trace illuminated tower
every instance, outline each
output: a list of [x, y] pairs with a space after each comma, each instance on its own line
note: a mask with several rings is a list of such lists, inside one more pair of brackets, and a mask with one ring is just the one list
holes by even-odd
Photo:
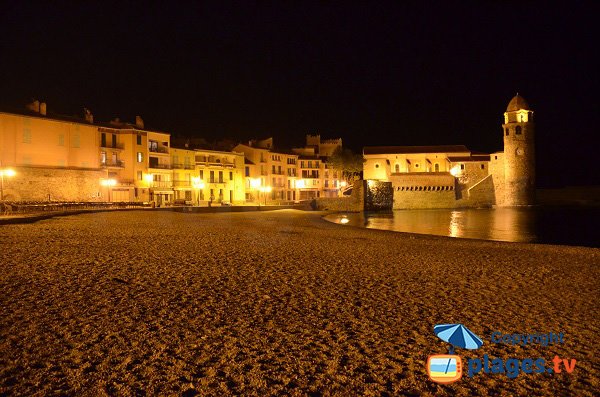
[[534, 144], [535, 126], [533, 120], [533, 113], [530, 109], [528, 103], [518, 93], [509, 103], [504, 116], [503, 132], [504, 136], [505, 199], [504, 206], [516, 206], [533, 205], [535, 201], [535, 148]]

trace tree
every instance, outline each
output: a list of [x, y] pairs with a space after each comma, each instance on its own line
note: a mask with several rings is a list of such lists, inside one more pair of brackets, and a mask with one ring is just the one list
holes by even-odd
[[352, 188], [352, 186], [355, 180], [360, 178], [363, 168], [364, 159], [362, 155], [353, 153], [350, 149], [346, 148], [338, 147], [327, 160], [327, 163], [329, 167], [341, 173], [340, 178], [346, 184], [339, 189], [342, 193]]

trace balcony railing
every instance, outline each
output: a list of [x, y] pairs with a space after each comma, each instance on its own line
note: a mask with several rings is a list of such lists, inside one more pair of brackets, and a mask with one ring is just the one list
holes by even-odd
[[172, 167], [174, 169], [181, 169], [190, 170], [194, 169], [194, 165], [190, 164], [173, 164]]
[[148, 148], [150, 152], [157, 153], [168, 154], [169, 152], [168, 148], [163, 146], [159, 146], [153, 147], [152, 146]]
[[213, 178], [209, 178], [208, 183], [225, 183], [227, 182], [223, 179]]
[[173, 186], [176, 187], [190, 187], [192, 186], [191, 181], [185, 180], [177, 180], [173, 181]]
[[166, 164], [160, 163], [156, 164], [155, 162], [155, 164], [151, 164], [150, 163], [149, 168], [158, 169], [170, 169], [172, 168], [170, 164]]
[[154, 188], [170, 188], [173, 186], [171, 181], [151, 181], [149, 185]]
[[200, 161], [196, 160], [196, 165], [204, 166], [217, 167], [230, 168], [234, 168], [235, 164], [232, 162], [224, 162], [204, 161]]
[[120, 160], [112, 161], [114, 160], [108, 160], [100, 163], [103, 168], [123, 168], [124, 166], [124, 162]]
[[101, 141], [100, 146], [101, 148], [106, 149], [113, 149], [122, 150], [124, 149], [124, 145], [121, 143], [111, 144], [113, 143], [108, 142], [102, 143]]

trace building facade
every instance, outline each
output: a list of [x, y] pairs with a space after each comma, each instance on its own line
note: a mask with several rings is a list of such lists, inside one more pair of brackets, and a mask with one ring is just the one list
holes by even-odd
[[517, 94], [509, 103], [505, 113], [502, 128], [504, 140], [504, 151], [488, 154], [473, 152], [463, 145], [445, 146], [405, 146], [365, 147], [363, 153], [365, 160], [363, 173], [364, 179], [392, 182], [395, 209], [422, 208], [447, 208], [533, 205], [535, 201], [535, 161], [533, 113], [524, 99]]

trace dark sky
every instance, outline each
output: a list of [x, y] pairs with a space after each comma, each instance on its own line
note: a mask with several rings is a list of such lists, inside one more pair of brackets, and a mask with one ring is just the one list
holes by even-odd
[[47, 102], [49, 111], [65, 114], [81, 114], [84, 106], [92, 110], [97, 120], [107, 121], [115, 117], [130, 120], [141, 114], [149, 128], [210, 139], [225, 137], [240, 139], [273, 136], [280, 147], [301, 145], [305, 134], [319, 132], [323, 137], [342, 137], [346, 145], [357, 151], [366, 145], [465, 144], [473, 150], [488, 151], [502, 150], [502, 115], [510, 98], [518, 91], [536, 112], [539, 183], [543, 186], [598, 183], [593, 134], [599, 131], [598, 80], [598, 7], [592, 2], [566, 2], [561, 6], [550, 6], [550, 2], [363, 2], [179, 2], [145, 3], [31, 2], [0, 0], [0, 107], [20, 107], [33, 97]]

